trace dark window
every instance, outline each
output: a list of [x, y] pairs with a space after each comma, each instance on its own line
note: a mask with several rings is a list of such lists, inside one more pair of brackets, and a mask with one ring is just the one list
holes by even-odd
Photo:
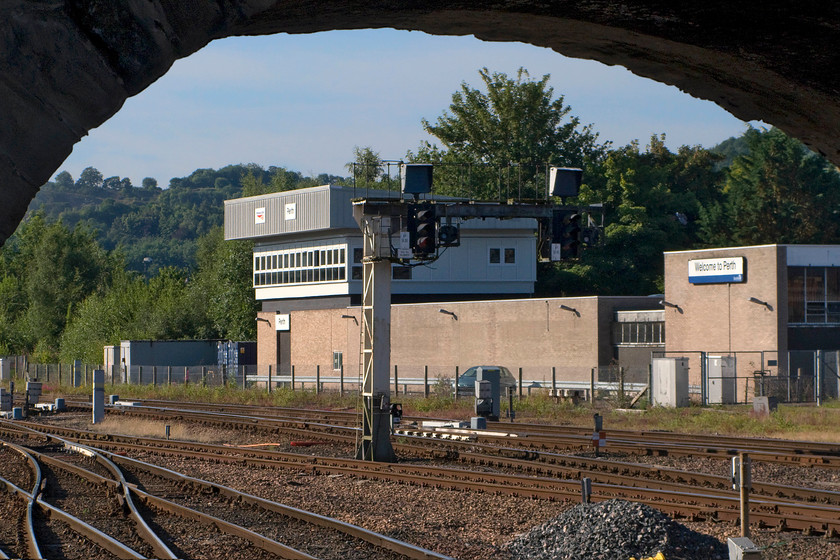
[[412, 277], [412, 268], [403, 266], [397, 266], [392, 268], [392, 278], [395, 280], [410, 280]]
[[489, 260], [490, 264], [499, 264], [500, 262], [501, 252], [499, 248], [491, 248], [489, 251]]
[[516, 261], [516, 253], [515, 248], [504, 248], [504, 264], [514, 264]]

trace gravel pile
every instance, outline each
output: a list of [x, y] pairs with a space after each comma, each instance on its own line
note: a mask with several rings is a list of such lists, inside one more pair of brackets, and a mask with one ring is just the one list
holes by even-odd
[[579, 505], [540, 525], [510, 543], [510, 552], [515, 560], [595, 559], [604, 560], [627, 560], [632, 557], [639, 558], [654, 556], [661, 551], [667, 560], [707, 560], [724, 559], [728, 557], [727, 547], [715, 538], [695, 532], [672, 520], [665, 514], [646, 505], [620, 500], [610, 500], [593, 504]]

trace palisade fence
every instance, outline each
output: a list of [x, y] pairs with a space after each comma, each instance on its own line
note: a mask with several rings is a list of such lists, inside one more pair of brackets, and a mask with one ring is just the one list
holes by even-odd
[[[361, 391], [361, 367], [333, 369], [332, 365], [306, 364], [289, 366], [255, 365], [234, 367], [218, 366], [145, 366], [133, 365], [129, 367], [80, 364], [76, 369], [70, 364], [42, 364], [28, 363], [24, 357], [5, 358], [11, 361], [11, 374], [13, 379], [29, 379], [59, 386], [86, 386], [92, 384], [93, 372], [98, 369], [104, 370], [106, 384], [114, 386], [125, 385], [151, 385], [155, 386], [178, 385], [223, 386], [271, 391], [281, 387], [294, 390], [327, 391], [352, 394]], [[636, 394], [647, 386], [647, 371], [626, 370], [618, 367], [597, 368], [528, 366], [510, 369], [517, 382], [516, 395], [520, 397], [546, 392], [559, 398], [568, 397], [586, 399]], [[390, 381], [394, 395], [459, 396], [454, 390], [458, 376], [468, 368], [434, 365], [398, 365], [392, 365]], [[467, 394], [461, 391], [460, 397], [467, 398]]]
[[[773, 397], [779, 402], [821, 404], [825, 399], [840, 399], [840, 350], [810, 350], [806, 351], [791, 351], [780, 356], [774, 351], [754, 351], [718, 352], [694, 351], [654, 352], [653, 357], [687, 357], [690, 361], [690, 368], [700, 368], [700, 386], [688, 388], [690, 392], [699, 393], [701, 404], [740, 404], [749, 403], [757, 396]], [[732, 359], [734, 375], [719, 365], [721, 360]], [[697, 378], [690, 373], [690, 378]]]
[[[750, 403], [755, 396], [773, 396], [780, 402], [813, 402], [820, 404], [823, 400], [840, 398], [840, 350], [826, 351], [791, 351], [779, 361], [773, 351], [739, 352], [654, 352], [652, 357], [689, 357], [692, 368], [700, 367], [700, 385], [689, 385], [689, 393], [698, 395], [701, 404], [729, 404]], [[70, 364], [37, 364], [27, 362], [26, 357], [6, 357], [7, 367], [12, 379], [35, 380], [59, 386], [86, 386], [92, 383], [94, 369], [103, 369], [108, 385], [184, 385], [219, 386], [271, 390], [282, 388], [320, 392], [358, 393], [361, 385], [360, 367], [333, 369], [331, 365], [306, 364], [289, 366], [132, 366], [128, 368], [83, 364], [76, 369]], [[591, 399], [607, 399], [619, 406], [626, 405], [650, 385], [651, 368], [614, 366], [592, 368], [529, 366], [510, 369], [517, 381], [516, 394], [521, 397], [542, 392], [561, 398], [569, 396]], [[448, 366], [392, 365], [391, 384], [394, 395], [456, 396], [454, 389], [459, 373], [467, 369]], [[711, 366], [715, 358], [734, 358], [736, 375], [725, 374]]]

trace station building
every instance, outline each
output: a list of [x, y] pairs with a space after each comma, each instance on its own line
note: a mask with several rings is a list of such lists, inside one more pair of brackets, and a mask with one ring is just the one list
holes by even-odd
[[[837, 394], [837, 359], [840, 346], [840, 246], [765, 245], [664, 253], [665, 293], [651, 296], [550, 298], [533, 298], [536, 275], [536, 221], [528, 219], [473, 219], [460, 222], [460, 246], [445, 249], [437, 261], [418, 267], [392, 266], [391, 363], [406, 377], [419, 377], [428, 366], [430, 377], [452, 377], [457, 366], [461, 372], [474, 365], [503, 365], [514, 371], [522, 368], [523, 379], [548, 384], [553, 376], [562, 381], [588, 381], [594, 368], [624, 367], [631, 381], [647, 381], [648, 366], [653, 356], [689, 358], [689, 384], [707, 391], [710, 377], [736, 375], [737, 401], [749, 400], [758, 378], [777, 379], [814, 375], [816, 369], [834, 374], [827, 392]], [[257, 363], [285, 375], [293, 364], [303, 376], [318, 368], [327, 375], [342, 368], [352, 376], [361, 369], [362, 234], [352, 215], [352, 200], [357, 197], [401, 197], [400, 192], [364, 192], [344, 187], [324, 186], [225, 201], [225, 239], [254, 239], [253, 270], [255, 295], [263, 306], [257, 317]]]
[[665, 277], [664, 311], [667, 334], [666, 355], [690, 357], [691, 379], [699, 383], [701, 371], [708, 366], [699, 360], [700, 352], [706, 357], [727, 357], [733, 359], [737, 377], [747, 379], [752, 375], [759, 384], [763, 379], [798, 379], [822, 373], [823, 394], [837, 397], [837, 352], [840, 347], [840, 246], [792, 245], [767, 245], [664, 253]]

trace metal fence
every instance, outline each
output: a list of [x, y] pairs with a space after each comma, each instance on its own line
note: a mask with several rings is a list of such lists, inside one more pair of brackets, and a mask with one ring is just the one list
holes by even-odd
[[[361, 372], [354, 366], [350, 372], [343, 367], [336, 369], [315, 364], [308, 364], [279, 367], [274, 365], [229, 367], [223, 366], [107, 366], [84, 364], [28, 364], [25, 359], [15, 359], [12, 376], [18, 379], [26, 378], [60, 386], [84, 386], [92, 384], [94, 370], [104, 370], [106, 385], [149, 385], [156, 386], [179, 385], [224, 386], [270, 390], [288, 388], [294, 390], [332, 391], [342, 393], [359, 393], [361, 385]], [[646, 380], [636, 372], [628, 371], [629, 375], [625, 380], [623, 371], [612, 368], [523, 367], [510, 369], [517, 381], [517, 394], [521, 397], [542, 392], [559, 397], [569, 396], [591, 399], [596, 395], [622, 394], [626, 392], [638, 392], [646, 386]], [[390, 377], [390, 384], [395, 395], [458, 396], [455, 387], [459, 376], [466, 368], [435, 365], [393, 365]]]
[[[780, 402], [816, 402], [840, 398], [840, 350], [821, 351], [791, 351], [780, 360], [770, 351], [744, 352], [654, 352], [653, 357], [689, 357], [692, 366], [700, 368], [700, 385], [689, 385], [689, 393], [697, 395], [701, 404], [741, 404], [751, 402], [754, 396], [773, 396]], [[360, 370], [353, 366], [351, 371], [313, 364], [286, 366], [158, 366], [104, 367], [100, 365], [42, 364], [28, 363], [24, 357], [5, 358], [11, 378], [22, 379], [29, 378], [56, 385], [83, 386], [92, 384], [94, 370], [104, 369], [106, 384], [227, 386], [243, 388], [260, 388], [269, 391], [279, 388], [347, 393], [358, 393], [361, 385]], [[609, 398], [617, 405], [626, 405], [650, 385], [650, 369], [642, 367], [629, 368], [613, 365], [592, 368], [588, 371], [577, 368], [523, 366], [510, 369], [517, 380], [517, 393], [520, 397], [543, 392], [559, 398], [571, 394], [588, 399]], [[434, 365], [393, 365], [390, 380], [394, 395], [455, 395], [454, 388], [462, 368]], [[713, 365], [713, 361], [732, 358], [734, 373]]]

